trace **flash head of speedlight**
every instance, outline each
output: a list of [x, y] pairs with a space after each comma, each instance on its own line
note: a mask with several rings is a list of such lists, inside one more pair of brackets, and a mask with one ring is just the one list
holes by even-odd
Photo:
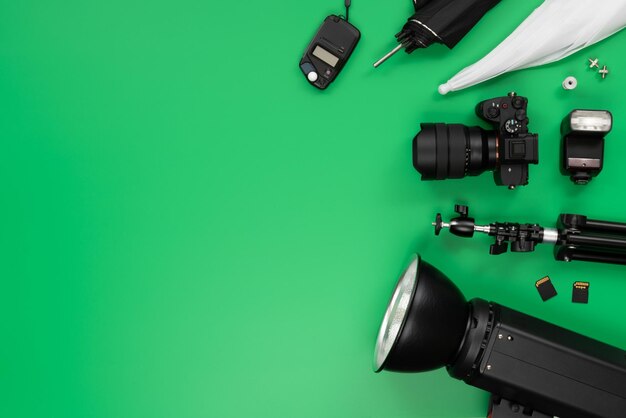
[[605, 110], [574, 110], [564, 118], [561, 126], [562, 140], [561, 163], [561, 171], [564, 175], [568, 175], [575, 184], [582, 185], [588, 184], [591, 179], [600, 173], [603, 167], [604, 147], [604, 137], [612, 130], [612, 114]]

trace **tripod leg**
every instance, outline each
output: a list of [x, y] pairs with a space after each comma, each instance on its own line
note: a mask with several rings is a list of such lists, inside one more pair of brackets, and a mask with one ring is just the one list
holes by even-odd
[[609, 233], [614, 234], [626, 234], [626, 223], [589, 219], [585, 215], [569, 214], [560, 214], [558, 220], [560, 227], [568, 229], [573, 228], [582, 231], [592, 231]]
[[582, 261], [604, 263], [613, 264], [626, 265], [626, 254], [614, 253], [605, 250], [605, 251], [592, 250], [585, 248], [571, 248], [563, 246], [557, 246], [555, 249], [555, 259], [561, 261]]

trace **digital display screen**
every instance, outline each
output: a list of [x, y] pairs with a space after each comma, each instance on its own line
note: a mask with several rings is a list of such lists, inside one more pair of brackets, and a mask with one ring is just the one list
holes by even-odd
[[335, 56], [323, 48], [318, 45], [313, 51], [313, 55], [320, 59], [326, 63], [333, 67], [335, 67], [339, 60], [339, 58]]

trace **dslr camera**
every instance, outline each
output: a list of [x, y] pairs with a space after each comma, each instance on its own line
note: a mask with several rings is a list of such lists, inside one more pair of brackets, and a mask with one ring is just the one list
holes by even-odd
[[528, 184], [528, 172], [529, 164], [538, 164], [538, 135], [528, 132], [527, 98], [509, 92], [507, 96], [486, 100], [476, 106], [476, 115], [493, 126], [494, 130], [486, 130], [476, 126], [470, 127], [460, 124], [427, 123], [421, 124], [421, 130], [413, 140], [413, 165], [422, 176], [422, 180], [441, 180], [449, 178], [454, 179], [478, 175], [486, 171], [493, 171], [496, 184], [507, 186], [511, 189]]

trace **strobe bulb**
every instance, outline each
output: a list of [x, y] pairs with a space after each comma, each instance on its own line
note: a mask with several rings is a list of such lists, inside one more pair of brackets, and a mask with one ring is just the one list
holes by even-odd
[[571, 418], [602, 417], [606, 418], [623, 417], [626, 410], [626, 352], [622, 350], [492, 302], [477, 298], [467, 302], [458, 288], [441, 272], [415, 255], [407, 268], [401, 276], [385, 314], [376, 343], [374, 361], [374, 371], [420, 372], [445, 367], [451, 376], [521, 406], [526, 412]]

